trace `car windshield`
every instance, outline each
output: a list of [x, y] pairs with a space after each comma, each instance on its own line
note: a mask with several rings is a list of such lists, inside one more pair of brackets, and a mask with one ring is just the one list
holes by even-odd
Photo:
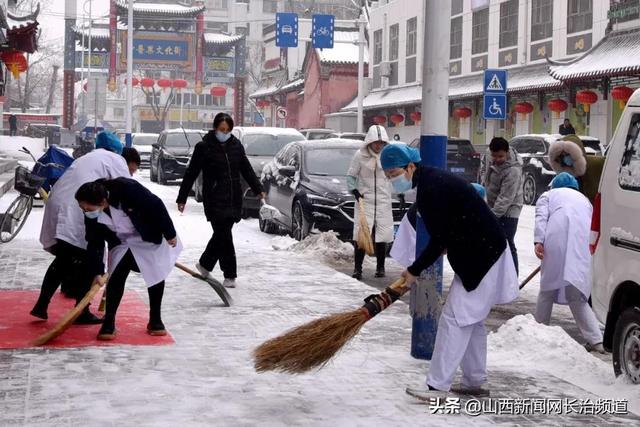
[[270, 134], [248, 134], [243, 137], [243, 143], [247, 156], [274, 156], [285, 146], [289, 143], [297, 141], [304, 140], [303, 135], [287, 134], [274, 135]]
[[186, 138], [185, 133], [179, 132], [177, 133], [171, 133], [167, 134], [166, 142], [166, 146], [175, 147], [193, 147], [202, 140], [202, 134], [191, 132], [186, 132]]
[[[144, 145], [151, 145], [157, 142], [157, 138], [159, 138], [155, 135], [134, 135], [133, 140], [133, 144], [141, 146]], [[184, 135], [182, 135], [183, 140], [184, 139]], [[190, 140], [191, 142], [191, 137]]]
[[464, 154], [473, 154], [475, 151], [473, 147], [469, 141], [455, 141], [449, 140], [447, 146], [447, 151], [450, 152]]
[[305, 153], [305, 165], [307, 173], [311, 175], [328, 176], [346, 176], [351, 162], [358, 148], [353, 148], [338, 148], [314, 149], [310, 150]]
[[308, 136], [308, 140], [318, 140], [325, 139], [328, 137], [329, 133], [323, 132], [309, 132]]
[[349, 139], [365, 141], [365, 136], [360, 134], [344, 134], [339, 138], [345, 139]]
[[600, 152], [601, 151], [600, 142], [599, 140], [594, 140], [588, 139], [590, 140], [582, 140], [582, 142], [585, 148], [590, 148], [596, 151], [596, 152]]

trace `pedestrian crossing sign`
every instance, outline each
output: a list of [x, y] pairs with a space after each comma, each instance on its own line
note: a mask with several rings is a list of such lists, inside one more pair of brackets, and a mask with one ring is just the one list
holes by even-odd
[[507, 74], [506, 70], [494, 69], [489, 69], [484, 71], [484, 93], [499, 94], [505, 94], [507, 89]]

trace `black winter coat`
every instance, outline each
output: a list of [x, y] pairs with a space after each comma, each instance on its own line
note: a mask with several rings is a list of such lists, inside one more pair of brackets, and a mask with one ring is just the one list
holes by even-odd
[[505, 250], [507, 246], [506, 236], [497, 219], [483, 199], [479, 196], [474, 188], [463, 180], [449, 172], [430, 167], [421, 167], [420, 171], [416, 205], [430, 238], [428, 245], [408, 270], [413, 275], [417, 276], [425, 269], [433, 264], [446, 250], [449, 262], [457, 275], [461, 278], [464, 287], [468, 292], [476, 289], [481, 281]]
[[240, 221], [243, 197], [241, 185], [241, 176], [247, 182], [252, 190], [257, 194], [265, 192], [247, 157], [243, 145], [235, 136], [231, 136], [227, 142], [223, 143], [216, 138], [214, 131], [209, 131], [200, 142], [196, 145], [182, 182], [176, 203], [182, 204], [186, 203], [189, 192], [201, 171], [203, 175], [203, 186], [202, 191], [205, 214], [208, 221], [213, 222], [231, 219], [236, 222]]
[[[176, 232], [172, 221], [162, 200], [152, 193], [145, 187], [135, 180], [127, 178], [118, 178], [111, 180], [102, 180], [108, 191], [108, 201], [109, 205], [121, 210], [129, 217], [136, 230], [144, 241], [156, 244], [162, 243], [163, 239], [170, 240], [176, 237]], [[87, 249], [89, 260], [89, 266], [94, 275], [102, 274], [104, 270], [104, 245], [106, 241], [110, 250], [121, 243], [113, 231], [103, 224], [99, 223], [97, 219], [90, 219], [85, 217], [86, 239], [88, 244]], [[110, 214], [107, 208], [104, 214]]]

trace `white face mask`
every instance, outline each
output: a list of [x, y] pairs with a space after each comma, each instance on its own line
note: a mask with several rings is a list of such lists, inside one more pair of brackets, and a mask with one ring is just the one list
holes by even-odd
[[93, 211], [85, 211], [84, 214], [86, 218], [91, 219], [95, 219], [99, 218], [102, 213], [103, 209], [101, 207], [100, 209]]
[[405, 174], [403, 174], [390, 179], [396, 193], [402, 194], [412, 189], [412, 181], [406, 178]]

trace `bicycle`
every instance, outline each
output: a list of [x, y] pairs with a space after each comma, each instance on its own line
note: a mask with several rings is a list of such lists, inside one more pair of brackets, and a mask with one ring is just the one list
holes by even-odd
[[[47, 202], [48, 194], [42, 187], [48, 179], [33, 173], [26, 168], [20, 165], [16, 167], [15, 174], [14, 189], [20, 193], [16, 199], [11, 203], [5, 212], [0, 223], [0, 243], [6, 243], [15, 238], [24, 225], [32, 209], [35, 196], [40, 195], [43, 201]], [[27, 148], [23, 147], [19, 151], [29, 155], [34, 160], [35, 164], [43, 167], [64, 168], [64, 166], [56, 163], [49, 163], [45, 164], [38, 161]]]

